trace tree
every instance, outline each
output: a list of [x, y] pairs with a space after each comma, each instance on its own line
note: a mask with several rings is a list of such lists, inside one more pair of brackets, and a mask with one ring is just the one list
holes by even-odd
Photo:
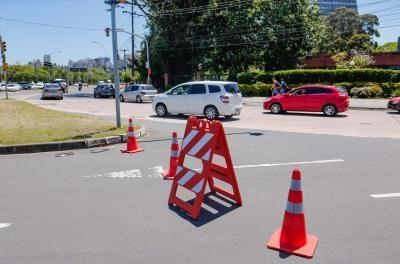
[[323, 53], [334, 54], [340, 52], [350, 52], [353, 50], [360, 52], [370, 52], [376, 48], [377, 44], [374, 40], [374, 37], [379, 37], [380, 35], [376, 27], [379, 26], [379, 20], [377, 16], [368, 14], [360, 16], [355, 9], [338, 8], [325, 19], [326, 27], [324, 34], [324, 45], [320, 46]]
[[256, 37], [259, 47], [256, 51], [258, 59], [257, 64], [267, 70], [283, 69], [292, 68], [302, 64], [304, 57], [312, 53], [318, 43], [320, 43], [321, 22], [319, 16], [319, 9], [315, 1], [307, 0], [283, 0], [279, 1], [269, 0], [259, 0], [254, 2], [254, 18], [255, 22], [262, 30], [257, 33]]
[[398, 43], [396, 42], [390, 42], [383, 44], [384, 45], [378, 47], [376, 50], [378, 52], [396, 52], [398, 47]]

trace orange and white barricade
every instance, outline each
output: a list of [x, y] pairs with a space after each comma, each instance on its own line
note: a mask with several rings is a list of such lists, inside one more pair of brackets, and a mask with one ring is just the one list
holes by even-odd
[[[175, 205], [187, 212], [193, 219], [197, 219], [199, 216], [207, 184], [208, 182], [211, 191], [225, 196], [235, 201], [238, 205], [242, 205], [242, 201], [227, 141], [222, 123], [218, 121], [199, 120], [195, 117], [190, 117], [187, 123], [179, 157], [177, 170], [172, 185], [168, 203], [170, 205]], [[185, 160], [186, 155], [188, 155], [201, 160], [203, 167], [200, 172], [187, 168], [183, 165]], [[177, 193], [178, 187], [182, 187], [192, 191], [195, 195], [194, 203], [188, 203], [177, 197]], [[214, 184], [214, 178], [222, 181], [232, 186], [232, 193]], [[212, 163], [214, 154], [220, 156], [225, 159], [225, 166], [220, 164]]]

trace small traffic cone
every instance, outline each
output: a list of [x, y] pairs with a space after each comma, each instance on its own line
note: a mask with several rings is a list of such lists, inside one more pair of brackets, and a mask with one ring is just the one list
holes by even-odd
[[306, 228], [305, 218], [303, 210], [303, 204], [301, 184], [301, 172], [298, 170], [294, 170], [292, 176], [291, 189], [290, 187], [288, 198], [287, 205], [282, 226], [282, 228], [276, 230], [267, 245], [268, 248], [307, 258], [312, 258], [316, 249], [318, 238], [314, 236], [307, 235]]
[[179, 154], [179, 146], [178, 141], [177, 134], [178, 133], [174, 132], [172, 134], [171, 150], [170, 161], [170, 165], [169, 169], [165, 171], [161, 174], [165, 179], [169, 180], [173, 180], [176, 174], [177, 166], [178, 166]]
[[125, 150], [120, 150], [124, 153], [134, 153], [144, 151], [144, 149], [139, 147], [139, 146], [136, 139], [134, 126], [133, 125], [133, 121], [130, 117], [129, 122], [129, 123], [127, 135], [127, 146]]

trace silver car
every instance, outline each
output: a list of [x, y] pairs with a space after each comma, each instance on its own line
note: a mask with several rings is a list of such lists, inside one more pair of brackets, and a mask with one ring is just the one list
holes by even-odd
[[42, 93], [41, 99], [53, 98], [57, 98], [58, 99], [63, 100], [63, 89], [57, 84], [52, 84], [46, 83], [43, 88]]
[[157, 90], [152, 85], [144, 84], [139, 84], [135, 85], [131, 85], [125, 88], [125, 89], [120, 95], [120, 100], [121, 102], [128, 101], [133, 101], [138, 103], [142, 103], [144, 101], [152, 101], [152, 98], [157, 94]]

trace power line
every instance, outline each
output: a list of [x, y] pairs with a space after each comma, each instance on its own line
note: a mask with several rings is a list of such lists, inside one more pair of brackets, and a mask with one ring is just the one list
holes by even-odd
[[105, 29], [95, 28], [82, 27], [68, 26], [58, 25], [43, 23], [29, 21], [16, 19], [9, 18], [0, 16], [0, 20], [2, 20], [20, 23], [26, 24], [43, 26], [47, 27], [58, 28], [69, 29], [78, 30], [97, 31], [102, 31]]

